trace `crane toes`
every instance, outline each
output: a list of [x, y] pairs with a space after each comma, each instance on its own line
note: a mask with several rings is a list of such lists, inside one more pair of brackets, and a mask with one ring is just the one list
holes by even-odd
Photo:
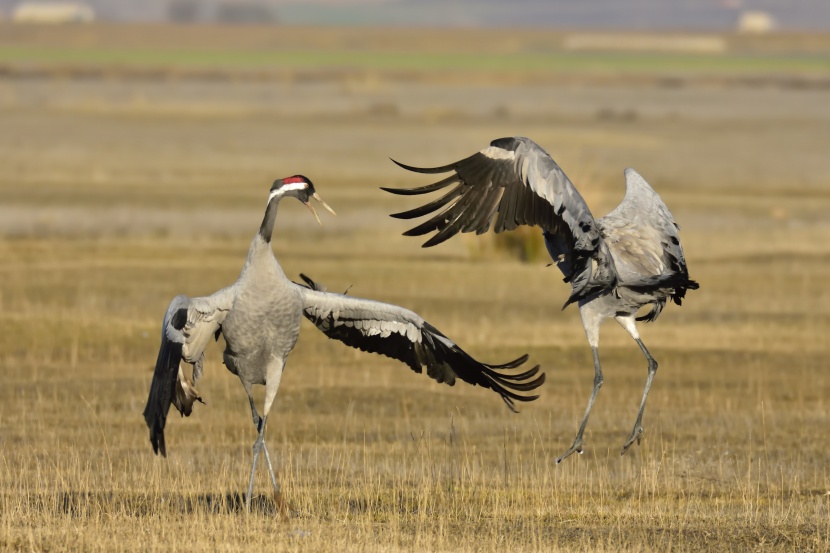
[[630, 438], [626, 442], [623, 446], [621, 451], [621, 455], [624, 455], [632, 445], [636, 442], [639, 447], [644, 432], [642, 426], [639, 426], [634, 429]]

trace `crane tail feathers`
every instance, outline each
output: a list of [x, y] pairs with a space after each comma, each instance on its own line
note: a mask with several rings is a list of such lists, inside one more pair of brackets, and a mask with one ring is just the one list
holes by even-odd
[[304, 284], [294, 283], [309, 289], [321, 292], [326, 292], [327, 290], [325, 286], [315, 281], [310, 277], [300, 272], [299, 277], [306, 283]]

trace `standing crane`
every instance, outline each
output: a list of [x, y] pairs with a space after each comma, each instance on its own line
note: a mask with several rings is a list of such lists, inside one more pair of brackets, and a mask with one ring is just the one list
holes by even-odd
[[[194, 385], [202, 373], [205, 348], [212, 338], [224, 337], [226, 344], [223, 359], [228, 370], [239, 377], [249, 400], [253, 421], [258, 433], [253, 449], [253, 458], [246, 497], [246, 508], [250, 509], [255, 471], [260, 452], [264, 453], [278, 508], [283, 512], [284, 506], [265, 441], [266, 422], [278, 390], [288, 356], [295, 346], [303, 317], [308, 319], [327, 336], [364, 351], [377, 353], [402, 361], [418, 374], [425, 368], [429, 377], [452, 386], [458, 380], [494, 390], [515, 413], [515, 401], [533, 401], [539, 395], [527, 395], [544, 383], [544, 373], [539, 374], [539, 365], [525, 371], [515, 370], [527, 361], [527, 355], [501, 365], [484, 364], [474, 359], [441, 332], [414, 312], [398, 306], [326, 292], [322, 287], [304, 276], [308, 286], [299, 285], [286, 278], [271, 248], [271, 240], [279, 203], [285, 197], [295, 197], [309, 208], [319, 223], [320, 219], [309, 201], [312, 197], [333, 214], [332, 209], [322, 201], [308, 178], [298, 175], [273, 182], [262, 223], [249, 248], [247, 258], [237, 282], [206, 297], [189, 298], [180, 294], [172, 300], [163, 319], [160, 347], [144, 415], [154, 452], [166, 457], [164, 428], [171, 403], [184, 416], [189, 416], [195, 401], [202, 401]], [[252, 393], [252, 385], [265, 385], [265, 396], [262, 416], [257, 410]], [[192, 380], [182, 371], [182, 361], [192, 364]]]
[[[680, 306], [687, 290], [699, 289], [698, 283], [690, 279], [678, 234], [679, 228], [665, 204], [644, 178], [631, 168], [625, 170], [626, 193], [620, 205], [604, 217], [595, 219], [578, 191], [552, 157], [532, 140], [522, 137], [507, 137], [492, 141], [488, 147], [458, 162], [435, 168], [417, 168], [394, 162], [406, 170], [426, 174], [452, 173], [434, 184], [412, 189], [382, 189], [398, 195], [421, 195], [454, 186], [443, 196], [427, 204], [391, 217], [410, 219], [440, 211], [436, 216], [404, 233], [408, 236], [420, 236], [437, 231], [422, 247], [429, 247], [439, 244], [460, 232], [485, 233], [491, 226], [496, 233], [526, 225], [541, 227], [548, 252], [573, 290], [562, 308], [577, 302], [593, 358], [595, 377], [587, 407], [573, 444], [557, 460], [557, 464], [575, 452], [582, 453], [584, 431], [603, 378], [599, 356], [599, 328], [602, 321], [612, 317], [629, 333], [647, 359], [648, 375], [632, 433], [622, 448], [621, 455], [643, 436], [642, 419], [647, 399], [658, 365], [640, 338], [635, 321], [656, 321], [669, 298]], [[636, 314], [645, 305], [651, 310], [640, 317]]]

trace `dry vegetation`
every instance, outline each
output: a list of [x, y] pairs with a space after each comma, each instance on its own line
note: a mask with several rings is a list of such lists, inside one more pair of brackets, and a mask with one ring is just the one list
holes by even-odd
[[[830, 328], [830, 167], [826, 132], [830, 116], [825, 90], [776, 84], [723, 87], [704, 81], [669, 87], [640, 84], [503, 83], [496, 72], [479, 71], [472, 83], [401, 80], [369, 71], [308, 81], [25, 77], [0, 77], [0, 508], [0, 549], [42, 550], [263, 550], [598, 551], [737, 550], [825, 551], [830, 547], [830, 391], [826, 337]], [[305, 326], [279, 394], [267, 433], [282, 484], [299, 515], [284, 523], [275, 516], [264, 471], [258, 475], [256, 512], [246, 516], [240, 506], [254, 437], [243, 389], [221, 364], [220, 346], [212, 347], [200, 389], [207, 402], [188, 419], [170, 417], [167, 461], [153, 457], [141, 415], [152, 371], [162, 313], [174, 293], [208, 293], [236, 278], [273, 178], [299, 172], [311, 176], [322, 196], [340, 213], [320, 230], [301, 206], [285, 205], [277, 224], [274, 249], [289, 276], [303, 271], [331, 287], [412, 307], [481, 359], [501, 360], [528, 351], [549, 375], [540, 400], [512, 416], [494, 394], [474, 388], [440, 386], [386, 359], [349, 350]], [[531, 135], [554, 154], [600, 216], [622, 196], [622, 169], [633, 165], [658, 188], [681, 223], [691, 272], [702, 288], [641, 332], [661, 365], [645, 416], [646, 440], [623, 458], [618, 454], [632, 424], [647, 370], [640, 352], [612, 322], [604, 330], [602, 351], [606, 380], [589, 425], [586, 453], [555, 467], [553, 460], [572, 440], [592, 382], [590, 357], [575, 308], [558, 311], [569, 291], [543, 259], [525, 263], [493, 253], [492, 237], [465, 238], [428, 251], [398, 234], [407, 227], [385, 216], [407, 206], [376, 187], [423, 183], [388, 163], [388, 155], [412, 164], [437, 164], [466, 155], [492, 138], [512, 134]], [[360, 46], [361, 35], [338, 30], [340, 42]], [[522, 44], [520, 35], [503, 32], [492, 41]]]

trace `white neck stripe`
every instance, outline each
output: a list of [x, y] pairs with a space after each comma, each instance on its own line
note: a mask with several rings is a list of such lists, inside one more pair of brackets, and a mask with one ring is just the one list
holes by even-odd
[[286, 184], [279, 189], [283, 191], [301, 190], [307, 187], [307, 182], [297, 182], [293, 183]]

